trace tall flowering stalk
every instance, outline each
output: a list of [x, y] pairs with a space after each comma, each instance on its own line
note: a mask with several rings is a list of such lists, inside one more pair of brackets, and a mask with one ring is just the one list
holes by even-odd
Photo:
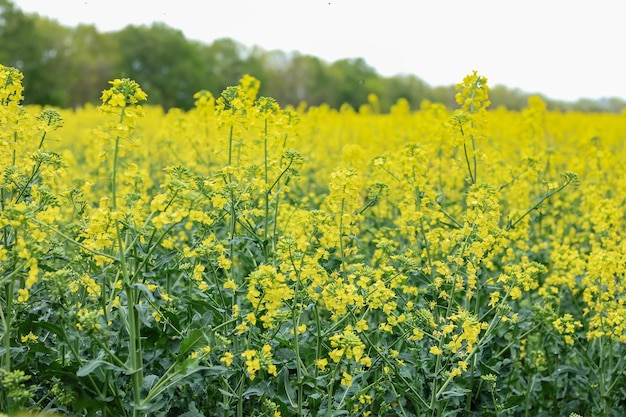
[[[462, 83], [457, 84], [456, 88], [458, 92], [455, 96], [456, 101], [461, 107], [452, 117], [453, 125], [459, 130], [471, 183], [476, 185], [477, 181], [477, 151], [476, 142], [482, 133], [481, 132], [486, 120], [486, 110], [490, 103], [488, 96], [489, 88], [487, 84], [487, 78], [478, 74], [477, 71], [474, 71], [465, 77]], [[466, 141], [469, 137], [472, 146], [471, 153], [472, 164], [470, 158]]]
[[134, 285], [136, 275], [131, 273], [128, 266], [126, 250], [128, 245], [121, 221], [123, 217], [118, 211], [117, 180], [119, 165], [121, 141], [129, 138], [136, 125], [137, 118], [142, 115], [142, 109], [138, 103], [147, 99], [147, 95], [135, 81], [124, 78], [111, 81], [112, 87], [103, 91], [102, 98], [101, 112], [119, 115], [118, 119], [112, 126], [114, 145], [113, 163], [111, 176], [112, 214], [114, 220], [117, 240], [117, 259], [121, 268], [122, 284], [127, 296], [127, 306], [129, 342], [130, 370], [132, 374], [133, 396], [134, 401], [133, 414], [134, 416], [143, 414], [138, 410], [142, 402], [141, 389], [143, 385], [143, 365], [141, 339], [141, 324], [137, 307], [140, 302], [141, 293]]

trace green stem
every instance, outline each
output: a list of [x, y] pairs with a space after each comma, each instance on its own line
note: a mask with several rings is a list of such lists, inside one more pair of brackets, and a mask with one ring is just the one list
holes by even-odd
[[[15, 281], [12, 277], [24, 268], [25, 263], [23, 266], [17, 268], [4, 279], [8, 280], [5, 288], [6, 312], [3, 312], [0, 307], [0, 317], [4, 330], [4, 334], [2, 335], [4, 343], [4, 359], [3, 368], [7, 373], [11, 371], [12, 367], [11, 346], [11, 336], [13, 312], [13, 297], [15, 289]], [[7, 395], [7, 411], [10, 412], [15, 411], [13, 403], [10, 397]], [[7, 248], [8, 238], [5, 227], [5, 237], [4, 247]]]
[[[136, 307], [140, 301], [140, 293], [134, 288], [126, 258], [125, 243], [123, 237], [124, 232], [120, 226], [119, 220], [115, 220], [115, 224], [120, 268], [123, 280], [124, 288], [127, 293], [127, 298], [128, 302], [127, 306], [129, 341], [129, 351], [133, 397], [133, 417], [144, 415], [138, 409], [142, 403], [141, 393], [141, 389], [143, 385], [143, 363], [141, 341], [141, 324], [139, 318], [139, 313]], [[117, 212], [117, 177], [119, 162], [120, 135], [115, 137], [112, 175], [111, 180], [112, 204], [113, 212]], [[125, 114], [125, 107], [122, 107], [119, 122], [120, 124], [124, 122]]]
[[334, 368], [333, 373], [329, 381], [327, 391], [327, 417], [331, 417], [336, 414], [333, 412], [333, 390], [335, 382], [334, 382], [338, 373], [340, 363], [337, 363]]
[[475, 139], [473, 135], [471, 135], [472, 149], [472, 153], [474, 169], [474, 181], [476, 184], [477, 180], [477, 161], [476, 154]]
[[230, 274], [233, 281], [237, 283], [235, 272], [235, 264], [234, 260], [235, 256], [235, 246], [234, 241], [237, 221], [236, 216], [235, 198], [233, 190], [231, 188], [230, 193], [230, 215], [229, 238], [229, 256], [231, 261], [230, 268]]
[[[230, 268], [230, 273], [231, 279], [239, 285], [236, 279], [235, 268], [235, 258], [234, 260], [235, 250], [234, 239], [236, 228], [237, 218], [236, 220], [235, 199], [234, 192], [232, 188], [233, 184], [233, 175], [231, 170], [228, 175], [228, 184], [230, 188], [230, 207], [229, 244], [229, 256], [231, 261]], [[245, 376], [241, 376], [237, 388], [237, 395], [236, 416], [239, 417], [243, 417], [243, 391], [245, 380]], [[229, 131], [228, 148], [228, 167], [232, 169], [233, 145], [234, 125], [231, 124]], [[234, 352], [239, 352], [239, 338], [235, 338], [233, 344]], [[237, 295], [235, 290], [232, 298], [231, 309], [236, 303], [236, 299]]]
[[18, 133], [16, 132], [15, 131], [13, 136], [14, 140], [14, 145], [12, 155], [12, 162], [11, 164], [14, 168], [16, 164], [16, 153], [18, 138]]
[[347, 279], [346, 262], [344, 253], [343, 242], [343, 217], [345, 205], [345, 199], [342, 199], [339, 223], [339, 241], [341, 261], [341, 269], [344, 279]]
[[279, 175], [275, 181], [273, 183], [268, 189], [268, 193], [278, 184], [281, 179], [288, 171], [291, 166], [294, 162], [294, 161], [295, 160], [291, 159], [288, 164], [285, 168]]
[[77, 246], [85, 251], [97, 256], [101, 256], [113, 261], [117, 261], [116, 257], [109, 254], [92, 249], [81, 243], [71, 238], [71, 237], [55, 228], [45, 223], [41, 222], [34, 217], [29, 217], [29, 220], [40, 226], [44, 227], [48, 229], [58, 235], [62, 237], [68, 242]]
[[[39, 170], [41, 167], [41, 159], [37, 164], [31, 171], [30, 176], [23, 187], [15, 200], [15, 203], [19, 203], [22, 198], [25, 195], [29, 185], [32, 183], [39, 172]], [[41, 140], [39, 141], [39, 145], [36, 150], [40, 150], [43, 145], [44, 141], [46, 138], [46, 133], [44, 132], [41, 136]]]
[[[229, 256], [231, 261], [230, 268], [230, 273], [231, 279], [235, 282], [237, 282], [235, 275], [235, 266], [234, 257], [235, 253], [234, 240], [236, 225], [237, 222], [235, 208], [235, 198], [233, 188], [233, 176], [232, 172], [229, 172], [228, 177], [228, 183], [230, 195], [230, 207], [229, 244]], [[228, 150], [228, 167], [232, 169], [233, 136], [234, 132], [234, 127], [232, 124], [229, 131]]]
[[[403, 383], [407, 390], [417, 398], [422, 407], [426, 409], [430, 409], [430, 404], [419, 393], [415, 388], [415, 384], [409, 381], [403, 376], [399, 372], [395, 376]], [[377, 344], [373, 343], [366, 333], [362, 333], [362, 336], [367, 343], [376, 353], [379, 358], [388, 366], [395, 369], [395, 364], [390, 361], [386, 356], [379, 348]]]
[[1, 317], [4, 329], [4, 335], [3, 333], [5, 353], [4, 368], [7, 372], [11, 372], [11, 352], [10, 354], [11, 342], [10, 338], [11, 334], [12, 320], [13, 295], [14, 289], [14, 280], [10, 279], [6, 287], [6, 313], [4, 313], [0, 310]]
[[146, 396], [142, 403], [145, 405], [162, 394], [177, 383], [184, 377], [200, 371], [204, 369], [203, 367], [198, 367], [184, 374], [175, 368], [180, 367], [180, 361], [177, 361], [171, 365], [159, 380], [152, 388]]
[[123, 369], [127, 371], [128, 371], [132, 370], [122, 361], [119, 358], [108, 346], [96, 337], [93, 335], [91, 335], [91, 339], [106, 352], [113, 362], [118, 366]]
[[237, 389], [237, 417], [243, 417], [243, 387], [244, 389], [245, 376], [242, 375], [239, 382]]
[[[294, 288], [293, 306], [291, 310], [292, 314], [292, 324], [294, 336], [294, 349], [296, 364], [296, 371], [298, 391], [297, 408], [297, 416], [303, 416], [303, 392], [302, 385], [303, 379], [300, 354], [299, 345], [298, 329], [299, 325], [298, 302], [298, 295], [300, 280], [300, 274], [298, 270], [296, 270], [296, 280]], [[292, 265], [294, 265], [294, 261], [290, 248], [290, 258]]]
[[572, 181], [568, 179], [562, 184], [559, 187], [543, 196], [540, 200], [517, 219], [513, 222], [509, 222], [505, 228], [505, 232], [515, 227], [517, 224], [534, 210], [536, 209], [546, 200], [562, 190], [569, 185]]
[[[267, 265], [268, 259], [268, 244], [267, 240], [268, 236], [269, 208], [269, 199], [270, 189], [267, 189], [265, 193], [265, 218], [264, 227], [263, 244], [264, 260]], [[265, 118], [264, 123], [264, 168], [265, 184], [267, 187], [269, 180], [268, 153], [268, 120], [269, 119]]]
[[[112, 201], [112, 205], [113, 211], [117, 211], [117, 192], [116, 181], [118, 165], [119, 151], [119, 147], [120, 137], [116, 135], [114, 147], [113, 166], [111, 183]], [[122, 123], [124, 118], [124, 110], [123, 108], [120, 118], [120, 123]]]
[[[604, 320], [602, 315], [600, 315], [600, 328], [603, 334], [598, 340], [599, 346], [599, 367], [598, 371], [599, 375], [599, 395], [601, 407], [604, 416], [608, 415], [607, 412], [607, 395], [608, 393], [606, 388], [607, 384], [606, 376], [605, 347], [604, 341], [607, 337], [610, 341], [610, 336], [606, 337], [606, 330]], [[601, 302], [601, 295], [599, 292], [597, 302]], [[609, 356], [610, 358], [610, 351]]]
[[272, 251], [275, 252], [278, 239], [277, 232], [278, 219], [279, 209], [279, 202], [280, 194], [278, 193], [276, 194], [275, 203], [275, 207], [273, 219], [273, 227], [271, 243], [272, 243]]
[[[472, 153], [474, 169], [474, 179], [473, 183], [475, 184], [477, 180], [477, 165], [476, 154], [475, 139], [473, 134], [470, 134], [471, 139], [472, 143]], [[478, 87], [477, 82], [472, 89], [472, 93], [470, 108], [470, 113], [473, 114], [476, 112], [474, 105], [476, 90]], [[473, 118], [471, 122], [471, 127], [474, 128]]]
[[[394, 383], [393, 385], [392, 381], [388, 381], [390, 382], [389, 386], [393, 393], [395, 398], [397, 399], [401, 398], [396, 389]], [[405, 411], [401, 401], [397, 401], [398, 407], [399, 408], [402, 415], [402, 416], [407, 417], [406, 411]]]
[[136, 409], [142, 402], [140, 389], [143, 385], [143, 368], [141, 351], [140, 328], [140, 324], [138, 316], [138, 312], [135, 306], [138, 305], [139, 297], [135, 289], [127, 285], [126, 287], [128, 298], [129, 334], [129, 350], [132, 373], [132, 382], [134, 406], [133, 409], [133, 416], [139, 416], [143, 414]]
[[[131, 282], [136, 282], [139, 274], [145, 266], [158, 246], [174, 227], [180, 224], [180, 223], [174, 223], [168, 226], [167, 228], [154, 243], [149, 249], [143, 258], [141, 262], [137, 267], [131, 278]], [[135, 242], [133, 241], [131, 245]]]
[[302, 373], [299, 347], [298, 328], [298, 319], [299, 317], [296, 311], [297, 307], [297, 302], [294, 295], [294, 306], [292, 309], [292, 323], [294, 335], [294, 349], [296, 364], [296, 371], [298, 391], [297, 410], [297, 416], [303, 416], [303, 394], [302, 383], [303, 377]]
[[20, 201], [26, 194], [26, 192], [31, 184], [32, 183], [39, 172], [41, 167], [42, 162], [40, 161], [39, 161], [36, 166], [32, 167], [31, 174], [25, 185], [21, 187], [20, 191], [18, 195], [15, 200], [16, 204], [20, 202]]
[[500, 412], [497, 399], [496, 400], [495, 391], [495, 386], [494, 388], [492, 385], [491, 390], [492, 401], [496, 410], [496, 416], [499, 417], [501, 413]]
[[[471, 183], [474, 184], [476, 183], [475, 175], [476, 174], [472, 172], [472, 169], [470, 163], [468, 152], [466, 144], [464, 139], [463, 144], [463, 146], [465, 158], [470, 177]], [[463, 132], [462, 127], [461, 130]]]
[[[232, 165], [233, 142], [234, 128], [234, 124], [230, 126], [229, 134], [228, 155], [228, 166], [231, 167]], [[229, 179], [232, 179], [232, 174], [229, 174]]]

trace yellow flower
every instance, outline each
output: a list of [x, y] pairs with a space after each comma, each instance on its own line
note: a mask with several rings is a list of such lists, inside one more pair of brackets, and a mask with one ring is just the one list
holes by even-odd
[[391, 333], [393, 333], [393, 327], [390, 326], [389, 323], [380, 323], [378, 326], [378, 328], [384, 332]]
[[101, 97], [103, 105], [110, 107], [125, 107], [128, 105], [135, 104], [140, 101], [144, 101], [147, 99], [147, 95], [136, 82], [127, 78], [117, 79], [108, 82], [113, 86], [110, 89], [104, 90]]
[[124, 95], [120, 93], [116, 93], [114, 94], [109, 94], [111, 95], [107, 97], [107, 104], [114, 107], [121, 107], [125, 106], [126, 102], [125, 103]]
[[160, 312], [156, 311], [153, 311], [151, 315], [155, 320], [156, 322], [160, 322], [163, 318], [162, 314]]
[[202, 275], [205, 270], [205, 266], [200, 264], [199, 264], [194, 267], [194, 268], [192, 276], [195, 281], [202, 281]]
[[338, 363], [341, 359], [343, 357], [344, 351], [343, 349], [335, 349], [330, 352], [329, 353], [330, 358], [336, 363]]
[[500, 298], [500, 293], [499, 291], [495, 291], [490, 294], [490, 301], [488, 305], [490, 307], [495, 307], [498, 302]]
[[229, 352], [225, 352], [223, 356], [220, 359], [220, 361], [224, 363], [227, 367], [230, 367], [231, 366], [234, 359], [234, 357], [233, 353]]
[[363, 366], [368, 367], [368, 368], [372, 366], [372, 361], [370, 357], [366, 356], [362, 358], [361, 357], [360, 364]]
[[24, 343], [32, 342], [36, 342], [38, 341], [38, 337], [31, 332], [29, 332], [29, 333], [21, 337], [21, 342]]
[[231, 260], [229, 259], [224, 255], [220, 255], [218, 258], [218, 267], [222, 269], [229, 269], [231, 266]]
[[224, 284], [224, 288], [226, 289], [230, 289], [234, 291], [238, 290], [237, 289], [237, 286], [234, 280], [230, 279], [228, 279]]
[[356, 330], [357, 332], [361, 332], [369, 329], [369, 327], [367, 323], [364, 319], [362, 319], [356, 323]]
[[248, 323], [249, 322], [245, 321], [236, 326], [235, 330], [236, 330], [238, 335], [242, 335], [243, 334], [249, 330]]
[[423, 339], [424, 335], [424, 333], [419, 329], [415, 328], [412, 330], [412, 334], [409, 338], [409, 340], [414, 341], [419, 341]]
[[19, 290], [18, 288], [18, 293], [17, 302], [21, 303], [25, 303], [30, 297], [29, 291], [26, 289], [24, 289], [20, 288]]
[[431, 354], [436, 355], [434, 356], [441, 355], [443, 353], [441, 349], [437, 346], [432, 346], [429, 351]]
[[225, 206], [227, 202], [226, 198], [219, 194], [216, 194], [211, 200], [214, 207], [218, 209], [223, 209]]
[[521, 298], [522, 297], [522, 293], [520, 288], [516, 286], [511, 289], [510, 294], [512, 300], [516, 300]]
[[328, 364], [328, 360], [325, 358], [321, 358], [323, 359], [316, 359], [315, 362], [316, 366], [318, 367], [320, 371], [324, 371], [326, 368]]
[[348, 387], [352, 386], [352, 375], [344, 371], [343, 373], [342, 371], [342, 378], [340, 383], [345, 386]]
[[461, 105], [461, 109], [467, 112], [474, 113], [489, 106], [490, 102], [488, 96], [489, 87], [487, 85], [487, 78], [478, 74], [477, 71], [473, 71], [472, 74], [467, 75], [460, 84], [457, 84], [456, 88], [458, 92], [455, 96], [457, 103]]

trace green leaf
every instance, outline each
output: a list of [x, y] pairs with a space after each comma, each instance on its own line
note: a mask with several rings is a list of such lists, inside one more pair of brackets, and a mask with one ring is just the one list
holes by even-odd
[[234, 394], [223, 389], [222, 388], [218, 388], [218, 391], [223, 395], [226, 397], [232, 398], [236, 396]]
[[190, 329], [185, 339], [181, 342], [180, 349], [180, 355], [185, 356], [193, 350], [198, 347], [205, 347], [208, 341], [204, 329]]
[[265, 392], [261, 389], [257, 387], [251, 387], [249, 388], [243, 392], [243, 398], [247, 399], [251, 397], [252, 396], [262, 397], [263, 396]]
[[145, 294], [148, 300], [151, 301], [155, 301], [154, 295], [153, 295], [152, 291], [149, 290], [145, 284], [141, 283], [136, 283], [131, 285], [131, 288], [133, 288], [138, 290]]
[[123, 369], [109, 362], [99, 359], [92, 359], [79, 368], [75, 374], [79, 377], [83, 377], [89, 375], [97, 369], [102, 367], [103, 368], [109, 370], [123, 371]]
[[218, 365], [214, 366], [211, 366], [206, 368], [204, 373], [208, 376], [220, 376], [226, 374], [229, 370], [230, 368], [224, 366]]
[[466, 395], [466, 394], [471, 392], [471, 390], [462, 388], [455, 388], [455, 389], [443, 392], [439, 395], [444, 399], [448, 398], [461, 397]]
[[290, 406], [295, 406], [296, 402], [295, 400], [297, 397], [295, 389], [293, 387], [289, 378], [289, 371], [287, 367], [283, 367], [279, 375], [279, 379], [282, 380], [282, 384], [278, 384], [278, 395], [281, 400], [286, 403], [292, 405]]
[[507, 401], [502, 404], [505, 410], [506, 409], [510, 409], [518, 406], [523, 403], [526, 399], [526, 395], [511, 395], [507, 400]]
[[189, 411], [186, 412], [178, 416], [181, 417], [206, 417], [203, 413], [199, 411], [195, 405], [195, 401], [194, 403], [193, 401], [189, 403]]
[[62, 327], [53, 323], [41, 321], [37, 321], [36, 324], [41, 327], [51, 332], [56, 334], [58, 336], [63, 338], [65, 334], [65, 332]]

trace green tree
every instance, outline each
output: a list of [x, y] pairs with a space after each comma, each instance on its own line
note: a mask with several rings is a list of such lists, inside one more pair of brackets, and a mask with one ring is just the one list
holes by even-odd
[[150, 26], [128, 26], [113, 35], [117, 43], [119, 62], [116, 67], [117, 77], [128, 77], [137, 81], [147, 93], [151, 103], [160, 104], [167, 109], [172, 107], [189, 108], [193, 105], [193, 94], [204, 88], [205, 72], [206, 64], [201, 58], [201, 44], [194, 42], [188, 41], [179, 30], [173, 29], [162, 23], [156, 23]]
[[351, 58], [336, 61], [330, 65], [330, 86], [334, 94], [331, 100], [328, 104], [334, 107], [339, 107], [345, 103], [357, 108], [362, 104], [367, 103], [367, 95], [374, 91], [368, 91], [366, 86], [372, 84], [379, 76], [374, 69], [367, 64], [363, 58]]
[[25, 14], [14, 7], [8, 0], [0, 0], [0, 59], [3, 65], [16, 67], [24, 74], [25, 104], [47, 104], [64, 107], [68, 105], [67, 80], [68, 71], [71, 65], [71, 57], [68, 51], [67, 41], [71, 34], [71, 30], [50, 19], [31, 14]]
[[229, 86], [236, 85], [238, 81], [246, 72], [246, 63], [244, 58], [248, 52], [246, 48], [241, 44], [229, 38], [224, 38], [216, 40], [209, 45], [202, 48], [202, 59], [206, 66], [210, 76], [204, 88], [216, 94], [218, 94]]
[[302, 102], [306, 102], [308, 105], [317, 106], [323, 103], [330, 103], [333, 99], [333, 93], [330, 84], [331, 81], [329, 72], [328, 65], [319, 59], [313, 56], [295, 53], [288, 56], [283, 53], [281, 65], [275, 65], [268, 81], [270, 92], [283, 105], [291, 105], [296, 106]]
[[408, 75], [404, 74], [382, 79], [383, 83], [383, 97], [380, 98], [382, 110], [384, 112], [388, 111], [391, 105], [397, 102], [398, 99], [405, 98], [409, 103], [413, 110], [419, 109], [421, 102], [425, 99], [429, 98], [430, 91], [431, 89], [429, 85], [414, 75]]
[[93, 25], [80, 25], [72, 31], [69, 52], [71, 59], [71, 69], [67, 89], [69, 97], [69, 106], [77, 107], [88, 102], [95, 104], [100, 100], [100, 92], [106, 87], [107, 80], [115, 78], [115, 69], [119, 58], [114, 40], [111, 35], [99, 33]]

